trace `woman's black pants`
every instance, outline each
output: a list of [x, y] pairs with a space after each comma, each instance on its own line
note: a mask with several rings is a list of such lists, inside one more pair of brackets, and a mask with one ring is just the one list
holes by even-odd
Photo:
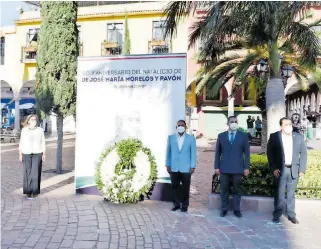
[[39, 154], [23, 154], [24, 173], [23, 180], [23, 194], [28, 194], [26, 195], [32, 194], [36, 194], [36, 195], [40, 193], [41, 174], [42, 170], [42, 153], [37, 153]]

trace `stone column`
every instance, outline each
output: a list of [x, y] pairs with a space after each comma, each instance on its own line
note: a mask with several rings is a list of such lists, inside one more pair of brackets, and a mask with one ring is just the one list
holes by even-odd
[[234, 114], [234, 102], [235, 98], [233, 97], [234, 98], [229, 98], [228, 103], [228, 117], [233, 116]]
[[19, 130], [20, 130], [20, 101], [19, 103], [20, 98], [19, 97], [15, 97], [15, 116], [14, 125], [14, 129]]

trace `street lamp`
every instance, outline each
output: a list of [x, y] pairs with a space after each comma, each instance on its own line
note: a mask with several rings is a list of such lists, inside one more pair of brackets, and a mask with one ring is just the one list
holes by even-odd
[[287, 65], [285, 66], [284, 66], [281, 68], [282, 72], [282, 76], [285, 78], [290, 78], [292, 75], [294, 70], [292, 66]]
[[267, 72], [268, 70], [268, 63], [264, 60], [263, 59], [257, 64], [257, 68], [258, 72], [263, 73]]
[[286, 88], [288, 77], [289, 79], [292, 75], [294, 70], [292, 66], [286, 65], [287, 66], [283, 66], [281, 69], [282, 72], [281, 73], [283, 78], [282, 81], [285, 89], [285, 86]]

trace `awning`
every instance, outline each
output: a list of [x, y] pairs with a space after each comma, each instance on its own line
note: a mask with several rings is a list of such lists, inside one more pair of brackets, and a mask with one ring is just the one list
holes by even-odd
[[[36, 108], [35, 107], [36, 101], [37, 100], [29, 98], [31, 99], [20, 99], [19, 104], [20, 104], [19, 107], [21, 110], [26, 109]], [[9, 106], [9, 109], [15, 109], [15, 101], [12, 99], [1, 99], [1, 109], [7, 105], [8, 108]]]
[[8, 104], [12, 101], [12, 99], [2, 98], [1, 99], [1, 109], [2, 109]]
[[26, 103], [24, 104], [23, 104], [19, 106], [20, 110], [27, 109], [29, 109], [34, 108], [35, 104], [31, 103]]

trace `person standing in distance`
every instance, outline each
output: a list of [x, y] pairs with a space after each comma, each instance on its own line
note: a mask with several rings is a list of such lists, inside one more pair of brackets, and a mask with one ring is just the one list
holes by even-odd
[[215, 173], [220, 176], [220, 181], [221, 189], [220, 193], [221, 205], [221, 212], [220, 216], [223, 217], [227, 215], [229, 204], [229, 187], [230, 177], [233, 181], [233, 207], [235, 216], [241, 219], [242, 215], [240, 210], [241, 194], [241, 183], [243, 175], [248, 177], [250, 165], [250, 148], [248, 135], [238, 130], [238, 119], [234, 116], [230, 116], [228, 119], [229, 130], [220, 134], [219, 133], [217, 141], [215, 156]]
[[293, 131], [291, 119], [285, 117], [280, 120], [281, 131], [271, 134], [268, 143], [267, 153], [269, 164], [274, 176], [275, 184], [274, 203], [273, 222], [279, 223], [282, 215], [285, 195], [285, 191], [287, 191], [287, 211], [288, 219], [294, 224], [299, 224], [298, 220], [296, 219], [295, 208], [295, 190], [300, 176], [303, 177], [306, 170], [307, 156], [307, 150], [303, 135]]
[[[174, 205], [171, 210], [174, 211], [181, 209], [182, 212], [187, 212], [189, 204], [189, 196], [190, 190], [191, 176], [194, 172], [196, 167], [196, 141], [194, 136], [185, 133], [186, 127], [186, 122], [183, 120], [178, 120], [176, 128], [178, 132], [168, 137], [167, 149], [166, 158], [166, 164], [167, 170], [170, 175], [174, 197]], [[180, 192], [180, 185], [182, 182], [181, 193]], [[183, 197], [180, 199], [179, 197]]]
[[247, 121], [247, 126], [248, 132], [251, 136], [251, 138], [253, 137], [254, 123], [255, 119], [254, 121], [252, 117], [251, 116], [251, 115], [249, 115]]
[[36, 197], [40, 192], [41, 175], [42, 167], [42, 162], [45, 161], [45, 152], [46, 152], [44, 132], [42, 128], [38, 127], [39, 121], [37, 115], [31, 114], [33, 115], [28, 116], [25, 123], [25, 127], [22, 129], [21, 134], [19, 148], [19, 160], [24, 163], [23, 188], [23, 194], [26, 194], [28, 198]]

